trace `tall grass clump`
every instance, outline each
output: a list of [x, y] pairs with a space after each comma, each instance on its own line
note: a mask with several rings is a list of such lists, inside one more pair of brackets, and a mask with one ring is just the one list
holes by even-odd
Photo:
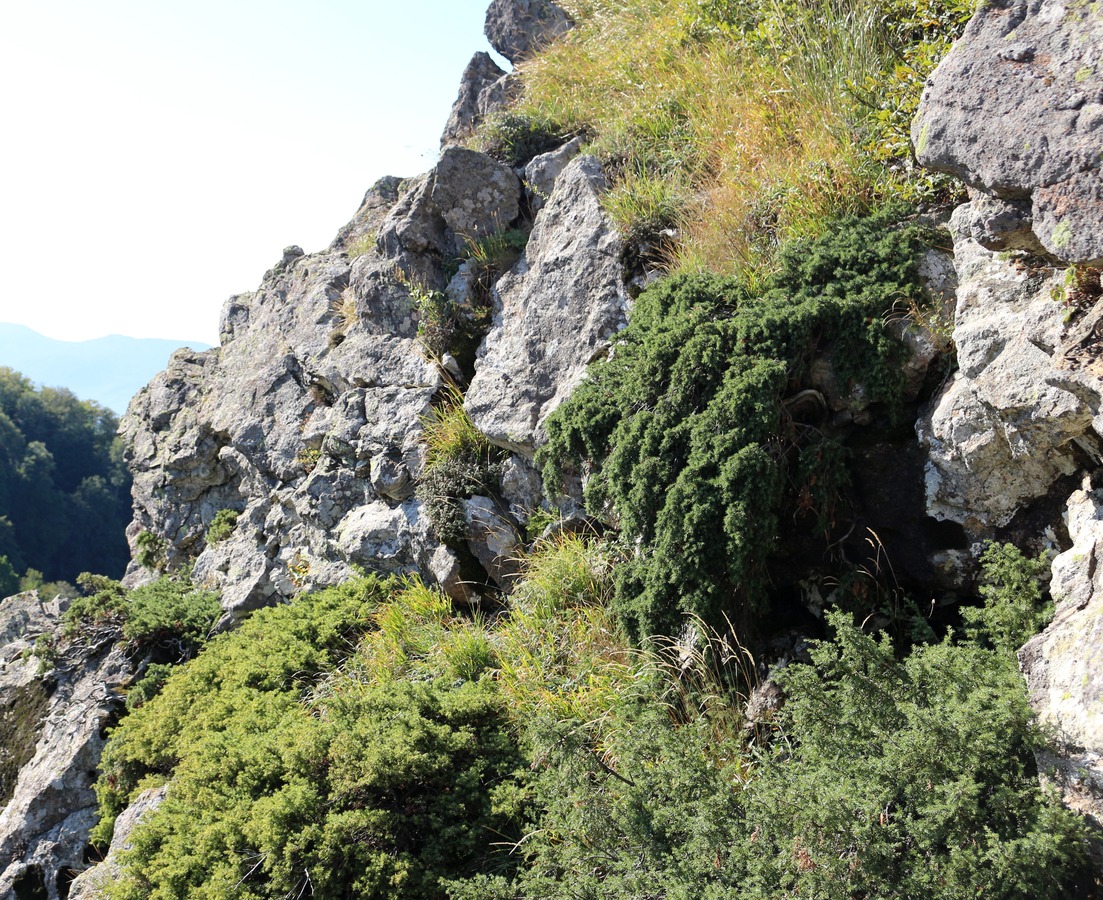
[[422, 422], [426, 456], [425, 467], [416, 489], [417, 497], [425, 503], [426, 512], [437, 536], [442, 543], [457, 546], [463, 543], [466, 523], [462, 501], [474, 495], [492, 493], [498, 482], [502, 451], [492, 446], [487, 438], [474, 425], [464, 409], [462, 393], [456, 387], [447, 387], [444, 392], [443, 399]]
[[[925, 80], [973, 9], [969, 0], [720, 0], [577, 0], [565, 3], [578, 27], [519, 68], [525, 94], [510, 114], [518, 120], [555, 123], [561, 132], [591, 136], [590, 150], [605, 159], [614, 178], [606, 206], [624, 235], [647, 240], [676, 223], [681, 239], [664, 253], [673, 271], [727, 273], [770, 268], [773, 249], [788, 239], [815, 236], [833, 216], [866, 212], [890, 197], [929, 198], [945, 188], [913, 167], [906, 129]], [[657, 180], [671, 185], [660, 203], [662, 228], [656, 229]]]

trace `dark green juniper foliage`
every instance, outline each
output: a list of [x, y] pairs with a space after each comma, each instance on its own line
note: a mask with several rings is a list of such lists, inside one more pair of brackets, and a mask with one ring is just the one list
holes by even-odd
[[[774, 723], [773, 747], [752, 754], [738, 728], [719, 733], [705, 715], [678, 724], [646, 689], [617, 714], [627, 720], [598, 756], [580, 722], [533, 722], [527, 730], [540, 772], [532, 790], [539, 817], [522, 847], [526, 864], [513, 882], [488, 880], [461, 897], [710, 898], [855, 900], [963, 900], [980, 897], [1014, 900], [1079, 896], [1072, 883], [1084, 862], [1084, 823], [1038, 783], [1033, 754], [1045, 742], [1035, 723], [1013, 651], [950, 635], [940, 642], [913, 647], [903, 658], [888, 636], [866, 635], [845, 612], [828, 614], [834, 638], [813, 646], [811, 665], [792, 665], [777, 676], [788, 699]], [[984, 609], [997, 619], [1024, 581], [1021, 564], [1009, 574], [1004, 547], [985, 563], [992, 589]]]
[[487, 871], [495, 843], [517, 839], [514, 776], [523, 767], [493, 681], [369, 684], [342, 677], [312, 700], [309, 690], [346, 660], [395, 583], [368, 578], [256, 613], [239, 631], [217, 638], [203, 655], [170, 679], [160, 695], [129, 716], [114, 732], [102, 759], [104, 776], [97, 785], [104, 819], [95, 837], [106, 840], [113, 816], [155, 776], [174, 776], [168, 800], [134, 835], [125, 878], [109, 892], [115, 898], [200, 896], [250, 898], [300, 896], [343, 898], [444, 897], [439, 880]]
[[113, 632], [124, 640], [131, 655], [155, 658], [161, 662], [176, 663], [192, 657], [206, 639], [221, 612], [218, 593], [198, 590], [187, 578], [164, 577], [130, 591], [112, 579], [83, 572], [77, 580], [88, 594], [73, 601], [63, 616], [65, 638], [74, 640], [96, 632]]
[[817, 443], [808, 431], [787, 421], [782, 400], [805, 386], [806, 368], [815, 350], [832, 347], [835, 370], [844, 381], [863, 385], [871, 401], [891, 403], [899, 397], [901, 347], [884, 329], [882, 315], [899, 299], [919, 294], [916, 265], [923, 236], [917, 227], [897, 228], [898, 211], [889, 210], [870, 217], [843, 219], [824, 238], [789, 246], [779, 253], [780, 270], [766, 287], [755, 292], [738, 279], [700, 276], [670, 278], [641, 295], [611, 357], [590, 367], [588, 379], [548, 421], [549, 442], [537, 456], [550, 490], [556, 491], [566, 469], [588, 463], [596, 469], [587, 493], [592, 511], [611, 515], [625, 538], [639, 544], [634, 558], [622, 569], [618, 593], [619, 613], [633, 636], [675, 632], [680, 613], [695, 613], [716, 624], [724, 613], [744, 622], [766, 603], [765, 563], [776, 539], [783, 501], [809, 484], [787, 486], [797, 472], [838, 482], [840, 454]]

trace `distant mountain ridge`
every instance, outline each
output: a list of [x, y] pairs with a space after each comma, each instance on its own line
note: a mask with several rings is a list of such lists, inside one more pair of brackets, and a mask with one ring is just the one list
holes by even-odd
[[93, 400], [121, 415], [125, 412], [131, 397], [156, 374], [165, 368], [172, 352], [185, 345], [197, 350], [209, 349], [207, 344], [166, 339], [142, 339], [117, 335], [77, 342], [52, 339], [22, 325], [0, 322], [0, 365], [14, 369], [41, 386], [68, 388], [81, 399]]

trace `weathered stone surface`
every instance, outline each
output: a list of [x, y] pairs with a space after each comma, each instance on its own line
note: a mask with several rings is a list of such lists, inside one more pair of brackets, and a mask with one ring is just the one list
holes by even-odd
[[930, 456], [927, 474], [928, 507], [934, 517], [966, 524], [978, 538], [1007, 523], [1021, 507], [1046, 493], [1057, 479], [1074, 472], [1085, 449], [1094, 454], [1098, 441], [1097, 417], [1103, 382], [1087, 368], [1074, 368], [1065, 361], [1069, 332], [1065, 309], [1058, 300], [1064, 272], [1026, 269], [1011, 259], [985, 250], [971, 237], [971, 211], [967, 205], [956, 212], [952, 221], [957, 267], [960, 277], [954, 334], [958, 349], [959, 371], [917, 427]]
[[544, 207], [554, 190], [556, 181], [568, 164], [580, 153], [583, 143], [582, 137], [577, 137], [557, 149], [540, 155], [531, 160], [524, 168], [522, 178], [530, 208], [534, 214]]
[[489, 497], [477, 496], [464, 501], [467, 543], [487, 573], [502, 589], [508, 589], [520, 568], [519, 557], [520, 539], [507, 511]]
[[484, 27], [484, 33], [496, 51], [512, 62], [517, 62], [529, 56], [555, 38], [565, 33], [573, 26], [573, 22], [567, 13], [551, 0], [493, 0], [488, 10]]
[[929, 80], [911, 133], [919, 161], [926, 167], [955, 174], [973, 187], [1006, 201], [1029, 201], [1030, 213], [1020, 206], [1017, 224], [1008, 231], [1007, 207], [992, 207], [992, 225], [978, 228], [978, 239], [990, 230], [998, 241], [1001, 232], [1016, 234], [1015, 243], [1023, 246], [1023, 228], [1028, 222], [1044, 249], [1066, 262], [1103, 263], [1103, 173], [1100, 168], [1103, 143], [1103, 19], [1092, 5], [1070, 0], [994, 0], [979, 8], [963, 35]]
[[472, 134], [481, 120], [496, 108], [496, 100], [504, 99], [503, 92], [491, 90], [506, 74], [487, 53], [480, 51], [474, 55], [462, 74], [458, 95], [441, 138], [441, 146], [445, 147], [460, 143]]
[[0, 897], [13, 897], [16, 884], [38, 887], [49, 900], [56, 900], [69, 872], [82, 869], [89, 830], [97, 822], [96, 799], [92, 786], [103, 741], [102, 730], [121, 701], [119, 689], [129, 681], [133, 671], [130, 662], [107, 640], [61, 659], [51, 671], [40, 674], [38, 658], [24, 658], [23, 651], [33, 646], [33, 640], [58, 636], [61, 612], [57, 604], [41, 603], [34, 591], [0, 602], [0, 633], [19, 636], [0, 647], [0, 708], [10, 713], [30, 691], [39, 691], [40, 704], [35, 705], [34, 716], [42, 715], [33, 747], [4, 747], [5, 755], [27, 751], [27, 757], [11, 787], [11, 795], [0, 816]]
[[102, 862], [86, 870], [76, 877], [70, 886], [69, 900], [95, 900], [113, 882], [119, 877], [120, 869], [118, 853], [130, 848], [129, 836], [135, 827], [162, 804], [168, 791], [168, 785], [145, 790], [116, 819], [108, 853]]
[[479, 350], [475, 373], [464, 405], [476, 426], [495, 443], [529, 458], [543, 438], [542, 423], [584, 377], [586, 365], [605, 352], [613, 335], [625, 324], [628, 298], [623, 282], [621, 259], [622, 242], [598, 201], [605, 184], [600, 164], [591, 157], [579, 157], [569, 164], [559, 178], [549, 204], [539, 213], [522, 260], [496, 285], [493, 328]]
[[509, 227], [519, 214], [520, 182], [511, 169], [476, 151], [448, 146], [443, 152], [435, 169], [404, 196], [380, 227], [379, 245], [386, 256], [395, 258], [405, 254], [433, 253], [450, 258], [462, 249], [465, 239], [474, 240]]
[[[250, 610], [314, 586], [336, 582], [351, 575], [353, 563], [385, 571], [408, 571], [426, 561], [438, 545], [419, 521], [411, 487], [423, 464], [421, 422], [442, 382], [436, 366], [427, 360], [416, 339], [418, 313], [408, 287], [395, 278], [393, 264], [362, 238], [383, 223], [387, 202], [404, 200], [399, 182], [386, 178], [367, 196], [357, 216], [326, 252], [308, 255], [289, 248], [256, 292], [231, 298], [222, 314], [222, 347], [200, 354], [177, 352], [166, 371], [135, 397], [122, 426], [134, 479], [135, 518], [128, 532], [133, 547], [144, 530], [164, 541], [163, 564], [170, 567], [194, 559], [197, 582], [223, 591], [224, 626]], [[519, 189], [514, 174], [464, 150], [448, 156], [444, 176], [428, 179], [436, 195], [451, 198], [438, 209], [442, 222], [481, 228], [490, 211], [505, 205], [507, 216], [514, 216]], [[237, 526], [228, 539], [206, 546], [207, 527], [224, 507], [240, 512]], [[475, 174], [467, 181], [458, 167], [469, 161], [484, 176], [492, 168], [491, 184], [483, 196]], [[384, 542], [370, 521], [383, 520], [399, 529]], [[131, 585], [154, 575], [134, 563], [127, 577]], [[473, 194], [465, 198], [458, 184], [469, 184]]]
[[1103, 498], [1102, 484], [1086, 478], [1081, 489], [1072, 494], [1068, 500], [1066, 522], [1073, 546], [1053, 560], [1051, 592], [1056, 602], [1056, 617], [1045, 631], [1031, 639], [1019, 653], [1020, 663], [1028, 682], [1032, 703], [1045, 727], [1055, 732], [1058, 753], [1044, 753], [1039, 757], [1040, 769], [1059, 785], [1067, 805], [1091, 818], [1099, 826], [1103, 827], [1103, 657], [1096, 650], [1103, 641]]

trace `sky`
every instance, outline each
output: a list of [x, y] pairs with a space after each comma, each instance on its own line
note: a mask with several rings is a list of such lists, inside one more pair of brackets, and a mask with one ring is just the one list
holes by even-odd
[[383, 175], [409, 176], [431, 169], [462, 71], [474, 52], [489, 49], [481, 30], [488, 0], [58, 0], [40, 3], [6, 2], [0, 32], [0, 122], [0, 249], [7, 264], [0, 282], [0, 321], [23, 324], [57, 340], [84, 340], [114, 334], [216, 344], [220, 308], [228, 296], [254, 289], [287, 245], [298, 244], [308, 252], [322, 250], [356, 210], [366, 189]]

